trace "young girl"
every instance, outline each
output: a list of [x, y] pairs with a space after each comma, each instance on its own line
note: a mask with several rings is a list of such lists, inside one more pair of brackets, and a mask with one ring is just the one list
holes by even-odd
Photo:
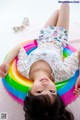
[[[14, 58], [18, 53], [18, 57], [17, 68], [20, 74], [34, 81], [31, 89], [27, 98], [25, 98], [24, 103], [25, 116], [25, 120], [50, 120], [73, 120], [73, 117], [65, 108], [59, 97], [58, 97], [56, 89], [55, 84], [53, 84], [53, 81], [58, 82], [69, 78], [72, 77], [79, 68], [80, 55], [80, 51], [75, 51], [77, 52], [70, 54], [72, 55], [64, 59], [63, 58], [63, 48], [67, 46], [68, 44], [67, 40], [68, 40], [69, 19], [69, 13], [70, 9], [68, 4], [62, 4], [60, 8], [60, 10], [55, 11], [44, 26], [40, 32], [40, 35], [38, 39], [36, 40], [38, 44], [38, 48], [30, 53], [31, 54], [27, 55], [24, 49], [21, 45], [16, 46], [10, 53], [6, 59], [0, 67], [0, 75], [1, 77], [5, 77], [7, 74], [10, 62], [14, 59]], [[80, 80], [78, 77], [78, 80], [77, 80], [74, 92], [75, 94], [79, 95], [80, 91], [80, 90], [78, 87], [79, 83], [80, 85]], [[73, 102], [75, 104], [77, 100]], [[37, 108], [38, 104], [39, 106], [37, 110]], [[55, 112], [51, 112], [51, 110], [53, 111]], [[36, 114], [35, 112], [36, 110]]]

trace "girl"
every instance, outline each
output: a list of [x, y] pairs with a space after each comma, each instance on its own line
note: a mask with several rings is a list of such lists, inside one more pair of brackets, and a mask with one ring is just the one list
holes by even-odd
[[[38, 48], [32, 52], [28, 55], [26, 55], [26, 53], [24, 49], [21, 45], [16, 46], [10, 53], [7, 58], [0, 67], [0, 75], [1, 77], [5, 77], [8, 71], [9, 65], [10, 63], [18, 53], [18, 59], [17, 66], [19, 73], [28, 78], [34, 81], [31, 89], [29, 92], [28, 97], [25, 98], [24, 102], [25, 120], [54, 120], [74, 120], [73, 116], [70, 112], [66, 110], [64, 105], [63, 103], [57, 94], [55, 84], [53, 84], [53, 81], [58, 82], [69, 78], [72, 77], [79, 68], [80, 55], [80, 51], [77, 51], [70, 56], [64, 59], [63, 60], [62, 54], [63, 56], [63, 48], [68, 45], [68, 41], [67, 43], [68, 38], [69, 20], [69, 12], [70, 10], [69, 5], [64, 3], [64, 4], [61, 5], [60, 10], [55, 11], [44, 26], [40, 32], [40, 35], [38, 39], [37, 38]], [[78, 95], [80, 92], [80, 88], [79, 90], [78, 86], [80, 83], [80, 79], [78, 78], [74, 92], [75, 93]], [[77, 100], [73, 102], [75, 103], [74, 104], [78, 101]], [[38, 109], [37, 107], [38, 105]]]

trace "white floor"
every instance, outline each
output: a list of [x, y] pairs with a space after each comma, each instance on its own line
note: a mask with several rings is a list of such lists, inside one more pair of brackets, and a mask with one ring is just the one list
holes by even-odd
[[[1, 64], [3, 60], [6, 55], [11, 48], [20, 42], [24, 41], [28, 39], [30, 39], [29, 40], [37, 37], [40, 29], [41, 27], [52, 13], [52, 12], [58, 8], [59, 8], [60, 4], [59, 2], [58, 4], [58, 0], [13, 0], [6, 0], [8, 1], [3, 0], [1, 1], [0, 2], [0, 62]], [[7, 112], [8, 114], [8, 120], [24, 120], [24, 113], [21, 105], [15, 102], [6, 92], [3, 87], [2, 82], [0, 82], [0, 112]], [[69, 40], [80, 39], [80, 3], [73, 3], [75, 4], [70, 4], [71, 8], [70, 17], [70, 25], [69, 36]], [[14, 33], [13, 29], [11, 29], [15, 26], [21, 25], [24, 17], [28, 16], [30, 20], [30, 26], [26, 28], [23, 32]], [[77, 48], [79, 48], [79, 42], [72, 44]]]

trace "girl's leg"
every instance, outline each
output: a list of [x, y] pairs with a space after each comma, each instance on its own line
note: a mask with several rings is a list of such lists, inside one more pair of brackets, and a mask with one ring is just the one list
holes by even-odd
[[49, 26], [56, 26], [58, 18], [59, 12], [59, 10], [56, 10], [51, 16], [48, 20], [44, 26], [44, 27]]
[[66, 28], [68, 31], [69, 27], [69, 19], [70, 13], [69, 15], [70, 11], [70, 8], [68, 3], [62, 3], [59, 11], [59, 18], [58, 16], [57, 26], [60, 26]]

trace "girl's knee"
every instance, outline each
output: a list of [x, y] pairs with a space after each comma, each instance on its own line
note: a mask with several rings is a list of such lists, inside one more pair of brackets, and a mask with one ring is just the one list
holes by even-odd
[[61, 8], [67, 9], [71, 8], [70, 7], [69, 3], [62, 3], [61, 6]]

